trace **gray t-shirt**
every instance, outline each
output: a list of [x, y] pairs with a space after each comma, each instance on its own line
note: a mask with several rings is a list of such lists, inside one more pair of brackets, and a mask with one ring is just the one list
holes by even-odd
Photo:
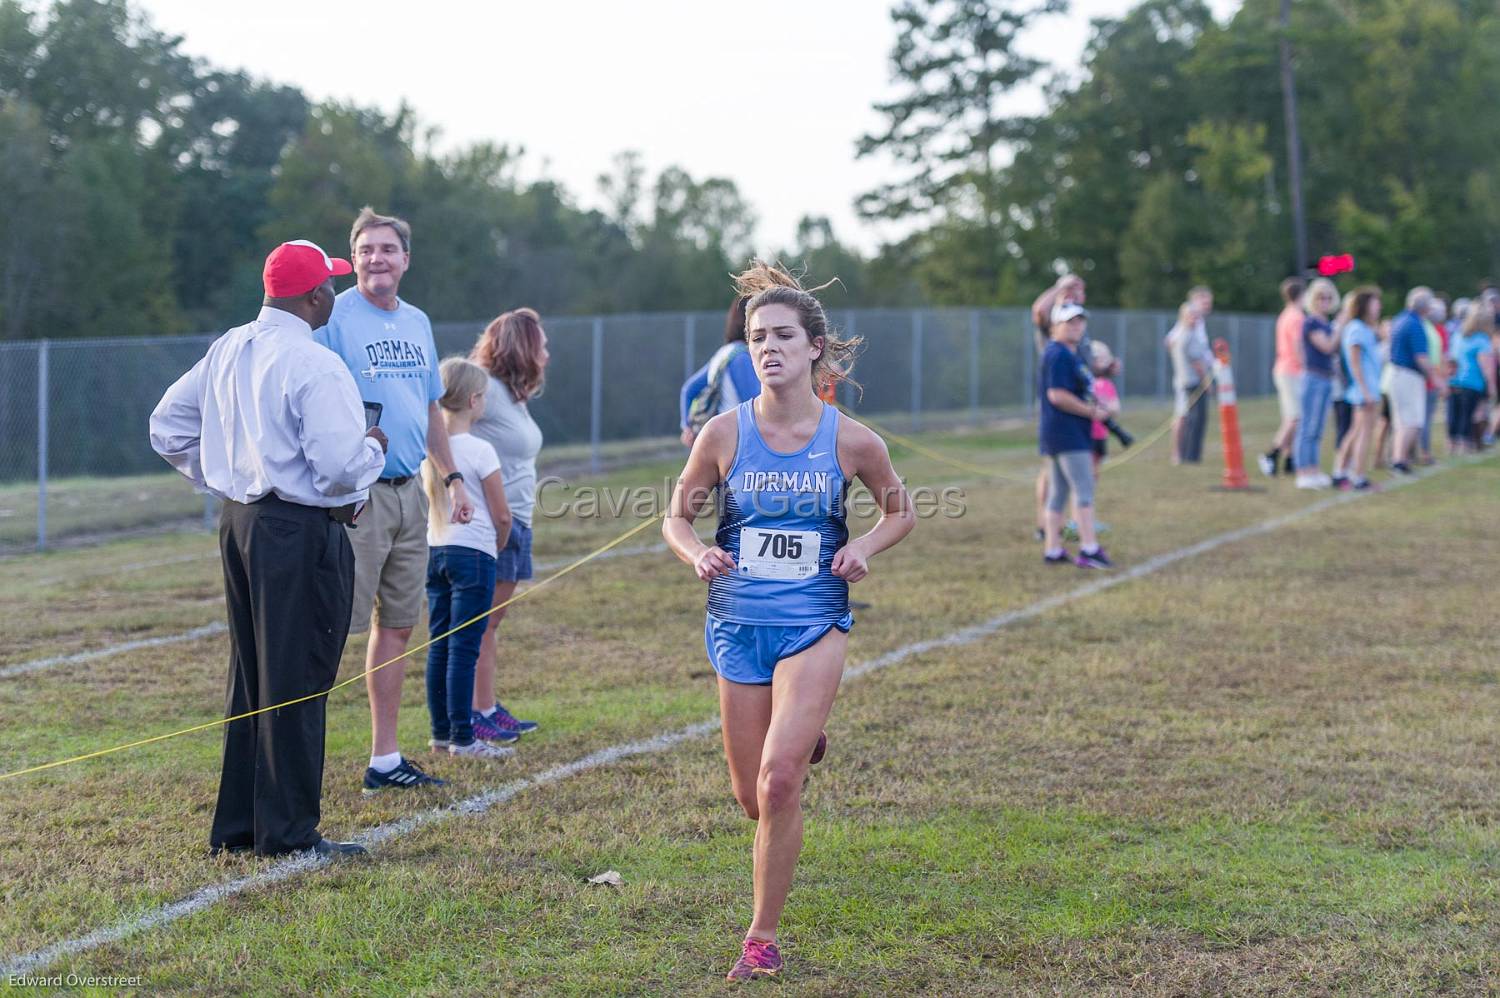
[[542, 445], [542, 433], [524, 403], [515, 401], [510, 389], [493, 376], [489, 376], [485, 396], [484, 414], [472, 425], [471, 434], [492, 445], [500, 460], [502, 477], [507, 503], [515, 520], [530, 528], [535, 500], [536, 476], [535, 460]]

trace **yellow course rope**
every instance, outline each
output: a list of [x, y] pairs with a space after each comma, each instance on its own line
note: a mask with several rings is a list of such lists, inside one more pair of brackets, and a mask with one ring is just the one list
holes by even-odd
[[[1102, 463], [1101, 470], [1119, 466], [1131, 460], [1151, 447], [1170, 431], [1176, 419], [1175, 415], [1167, 420], [1144, 439], [1119, 455], [1108, 459]], [[1214, 377], [1211, 373], [1199, 386], [1188, 400], [1187, 407], [1190, 410], [1214, 382]]]
[[858, 421], [889, 441], [931, 459], [974, 474], [1004, 481], [1012, 481], [1016, 480], [1000, 474], [992, 468], [988, 468], [962, 461], [925, 446], [910, 438], [897, 433], [859, 414], [853, 413], [840, 404], [839, 410], [847, 416]]
[[600, 556], [663, 518], [667, 514], [663, 513], [644, 521], [593, 551], [581, 557], [530, 587], [442, 634], [437, 635], [397, 656], [333, 685], [327, 690], [247, 712], [76, 756], [0, 774], [0, 782], [43, 771], [76, 763], [210, 729], [263, 713], [311, 701], [330, 694], [410, 656], [543, 588]]

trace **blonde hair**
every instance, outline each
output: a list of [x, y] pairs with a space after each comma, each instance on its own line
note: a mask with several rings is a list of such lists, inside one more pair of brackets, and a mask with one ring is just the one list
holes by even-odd
[[[440, 372], [445, 391], [437, 403], [442, 409], [452, 412], [461, 412], [467, 409], [470, 398], [485, 393], [488, 383], [486, 372], [477, 365], [462, 357], [454, 356], [443, 360], [440, 365]], [[429, 520], [439, 534], [451, 517], [446, 488], [438, 476], [430, 456], [422, 462], [421, 473], [425, 490], [429, 500]]]
[[1329, 280], [1325, 278], [1317, 278], [1309, 284], [1304, 296], [1304, 310], [1313, 312], [1313, 304], [1324, 294], [1330, 296], [1337, 306], [1340, 299], [1336, 286]]
[[1355, 316], [1355, 308], [1357, 297], [1357, 289], [1345, 293], [1339, 308], [1336, 313], [1331, 324], [1335, 331], [1341, 331]]
[[1482, 301], [1471, 305], [1463, 321], [1461, 328], [1461, 335], [1466, 336], [1471, 335], [1476, 332], [1483, 332], [1493, 335], [1496, 331], [1496, 324], [1494, 312], [1487, 302]]
[[862, 386], [850, 375], [856, 355], [864, 340], [860, 337], [843, 339], [829, 324], [825, 310], [814, 294], [831, 285], [832, 281], [806, 290], [796, 277], [778, 263], [772, 264], [756, 259], [749, 268], [734, 277], [735, 290], [746, 299], [746, 328], [748, 333], [753, 315], [759, 308], [770, 305], [785, 305], [794, 309], [809, 341], [822, 338], [823, 348], [811, 367], [812, 387], [818, 393], [841, 382], [849, 384], [862, 393]]

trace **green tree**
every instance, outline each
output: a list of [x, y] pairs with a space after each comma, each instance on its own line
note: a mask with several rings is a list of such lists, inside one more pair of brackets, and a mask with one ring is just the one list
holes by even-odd
[[62, 246], [56, 221], [66, 205], [51, 167], [50, 134], [42, 124], [40, 112], [31, 104], [12, 99], [0, 104], [0, 191], [5, 192], [7, 208], [0, 216], [0, 338], [11, 339], [44, 334], [45, 330], [35, 327], [35, 318], [56, 292], [48, 285], [58, 277]]
[[[1092, 301], [1113, 303], [1126, 300], [1121, 268], [1127, 258], [1152, 252], [1152, 247], [1127, 248], [1138, 233], [1161, 249], [1160, 226], [1178, 223], [1158, 215], [1178, 199], [1193, 156], [1186, 132], [1200, 114], [1189, 70], [1194, 48], [1214, 23], [1202, 0], [1147, 0], [1118, 20], [1098, 20], [1085, 51], [1082, 77], [1072, 86], [1052, 88], [1050, 112], [1029, 125], [1004, 176], [1004, 190], [1021, 222], [1015, 237], [1018, 254], [1028, 262], [1023, 298], [1038, 293], [1063, 268], [1086, 276]], [[1152, 202], [1142, 209], [1149, 186]], [[1152, 183], [1161, 174], [1175, 179]]]
[[804, 216], [799, 220], [793, 246], [778, 255], [787, 264], [801, 269], [813, 280], [819, 283], [837, 278], [839, 284], [825, 292], [824, 301], [832, 306], [866, 302], [869, 297], [868, 263], [856, 250], [840, 242], [835, 233], [831, 221], [825, 216]]
[[1010, 208], [1003, 187], [1003, 161], [1008, 150], [1027, 133], [1028, 121], [1002, 113], [1001, 103], [1012, 90], [1034, 78], [1044, 63], [1019, 51], [1017, 43], [1022, 32], [1040, 17], [1066, 11], [1066, 0], [1037, 0], [1024, 4], [997, 4], [983, 0], [900, 0], [890, 13], [899, 33], [891, 57], [895, 79], [905, 91], [896, 99], [874, 105], [885, 121], [884, 130], [863, 136], [855, 147], [859, 158], [884, 153], [907, 171], [904, 177], [859, 196], [855, 205], [864, 218], [926, 220], [932, 228], [907, 248], [921, 247], [917, 257], [926, 264], [917, 281], [931, 301], [944, 303], [995, 301], [998, 287], [1011, 282], [1018, 257], [1015, 232], [1025, 221]]
[[279, 163], [277, 179], [268, 196], [270, 211], [258, 234], [260, 243], [268, 247], [289, 239], [308, 238], [330, 250], [347, 250], [350, 225], [361, 207], [368, 204], [379, 210], [394, 210], [395, 196], [410, 180], [417, 164], [411, 146], [414, 117], [404, 108], [390, 119], [379, 112], [329, 102], [312, 109], [301, 137], [286, 149]]

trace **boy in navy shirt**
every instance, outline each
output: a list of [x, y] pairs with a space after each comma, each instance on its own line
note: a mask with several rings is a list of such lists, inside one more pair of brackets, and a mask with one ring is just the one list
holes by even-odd
[[1062, 564], [1072, 560], [1062, 546], [1061, 535], [1066, 507], [1071, 494], [1082, 549], [1075, 562], [1081, 568], [1112, 568], [1108, 555], [1097, 543], [1093, 505], [1092, 422], [1107, 419], [1110, 413], [1092, 399], [1090, 379], [1077, 351], [1086, 330], [1087, 312], [1081, 305], [1072, 302], [1056, 305], [1052, 314], [1052, 339], [1042, 357], [1040, 372], [1040, 402], [1039, 451], [1050, 463], [1050, 478], [1044, 528], [1044, 561], [1048, 564]]

